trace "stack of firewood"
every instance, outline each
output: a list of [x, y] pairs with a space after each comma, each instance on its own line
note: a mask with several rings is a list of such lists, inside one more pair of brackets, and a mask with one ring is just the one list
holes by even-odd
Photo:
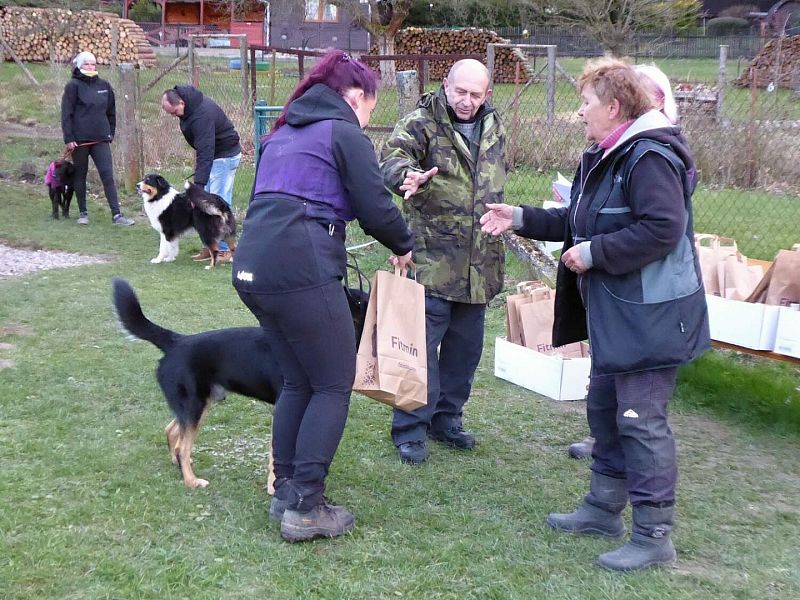
[[765, 87], [772, 83], [778, 87], [794, 89], [800, 88], [800, 35], [779, 38], [773, 38], [766, 43], [745, 71], [733, 84], [749, 87], [755, 77], [755, 85], [759, 87]]
[[[456, 30], [411, 28], [406, 28], [398, 33], [395, 39], [395, 54], [477, 54], [486, 57], [488, 43], [508, 43], [508, 41], [492, 31], [475, 28]], [[514, 83], [516, 74], [516, 63], [520, 64], [519, 79], [523, 82], [530, 78], [532, 74], [528, 62], [522, 52], [517, 49], [501, 48], [496, 51], [494, 67], [494, 82], [499, 83]], [[428, 66], [428, 80], [442, 80], [447, 73], [453, 61], [431, 61]], [[397, 70], [417, 69], [416, 61], [398, 61]], [[372, 53], [377, 54], [377, 48], [373, 48]]]
[[21, 61], [47, 61], [68, 62], [80, 51], [90, 51], [96, 56], [98, 64], [109, 64], [114, 61], [132, 63], [142, 67], [155, 66], [156, 57], [141, 28], [132, 21], [120, 18], [113, 14], [95, 11], [72, 11], [61, 9], [7, 7], [0, 10], [0, 28], [3, 40], [8, 48], [3, 53], [8, 61], [11, 57], [6, 55], [9, 48]]

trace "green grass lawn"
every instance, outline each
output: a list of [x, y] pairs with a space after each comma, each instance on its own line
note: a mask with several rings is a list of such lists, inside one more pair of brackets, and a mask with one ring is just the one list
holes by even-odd
[[[800, 425], [784, 416], [800, 404], [797, 367], [714, 352], [681, 372], [673, 420], [681, 470], [678, 494], [677, 567], [631, 575], [607, 573], [591, 565], [597, 555], [614, 547], [614, 541], [558, 535], [543, 524], [548, 511], [574, 508], [585, 491], [589, 465], [566, 458], [566, 445], [586, 435], [584, 402], [558, 403], [493, 377], [493, 340], [505, 327], [502, 295], [489, 306], [485, 350], [464, 420], [481, 442], [474, 452], [464, 453], [433, 445], [431, 461], [418, 469], [399, 464], [389, 436], [390, 412], [385, 406], [355, 394], [346, 431], [330, 473], [328, 494], [354, 511], [358, 523], [353, 534], [334, 540], [290, 546], [267, 521], [266, 460], [271, 420], [270, 408], [234, 394], [212, 411], [196, 445], [194, 470], [212, 483], [207, 489], [187, 490], [169, 459], [162, 428], [172, 418], [153, 377], [160, 352], [148, 344], [129, 341], [118, 331], [110, 301], [112, 276], [126, 277], [139, 293], [146, 314], [160, 324], [184, 332], [256, 323], [232, 289], [228, 264], [210, 273], [188, 258], [200, 246], [195, 236], [186, 237], [176, 263], [151, 266], [158, 236], [140, 216], [137, 198], [124, 197], [126, 212], [140, 221], [130, 229], [111, 226], [105, 201], [91, 198], [91, 226], [49, 220], [49, 205], [40, 186], [0, 183], [0, 239], [8, 243], [106, 256], [106, 264], [47, 271], [0, 281], [0, 583], [2, 598], [436, 598], [553, 599], [662, 598], [800, 598], [800, 573], [797, 562]], [[385, 264], [387, 252], [374, 246], [359, 253], [361, 266], [369, 272]], [[511, 258], [508, 286], [526, 275], [524, 267]], [[353, 225], [348, 244], [366, 240]], [[783, 417], [763, 410], [783, 404]]]

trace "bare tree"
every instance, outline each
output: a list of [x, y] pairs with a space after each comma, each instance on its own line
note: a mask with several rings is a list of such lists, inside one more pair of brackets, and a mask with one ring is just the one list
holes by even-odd
[[633, 39], [636, 33], [645, 30], [658, 30], [670, 29], [682, 22], [687, 22], [687, 17], [698, 14], [700, 6], [700, 0], [529, 0], [530, 9], [546, 22], [580, 28], [597, 41], [610, 53], [617, 56], [623, 53], [625, 45]]
[[[367, 4], [367, 10], [364, 10], [363, 3], [358, 0], [331, 0], [331, 3], [343, 9], [353, 18], [354, 22], [368, 31], [377, 45], [380, 54], [395, 54], [395, 38], [407, 16], [411, 6], [412, 0], [369, 0]], [[380, 66], [382, 79], [385, 84], [393, 85], [395, 77], [395, 66], [394, 61], [382, 61]]]

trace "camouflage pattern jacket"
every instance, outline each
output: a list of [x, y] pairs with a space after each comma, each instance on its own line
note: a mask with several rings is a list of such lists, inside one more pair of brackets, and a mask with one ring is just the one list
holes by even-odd
[[437, 166], [439, 172], [412, 197], [403, 203], [405, 216], [416, 237], [413, 254], [417, 269], [417, 280], [424, 285], [428, 294], [448, 300], [467, 303], [487, 303], [503, 288], [504, 250], [502, 238], [481, 233], [479, 219], [486, 211], [486, 204], [503, 202], [503, 189], [507, 174], [505, 162], [505, 133], [494, 109], [487, 103], [481, 107], [478, 121], [482, 128], [477, 161], [473, 160], [466, 140], [454, 129], [442, 87], [439, 91], [426, 94], [421, 98], [415, 110], [399, 121], [382, 151], [381, 166], [385, 185], [398, 195], [407, 170], [425, 171]]

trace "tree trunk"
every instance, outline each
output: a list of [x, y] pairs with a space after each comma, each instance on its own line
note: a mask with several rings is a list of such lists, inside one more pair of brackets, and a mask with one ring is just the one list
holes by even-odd
[[[383, 87], [390, 87], [396, 85], [396, 66], [394, 60], [385, 61], [380, 61], [380, 66], [381, 78]], [[382, 32], [377, 35], [378, 40], [379, 54], [386, 55], [392, 55], [395, 51], [394, 36], [390, 35], [386, 32]]]

